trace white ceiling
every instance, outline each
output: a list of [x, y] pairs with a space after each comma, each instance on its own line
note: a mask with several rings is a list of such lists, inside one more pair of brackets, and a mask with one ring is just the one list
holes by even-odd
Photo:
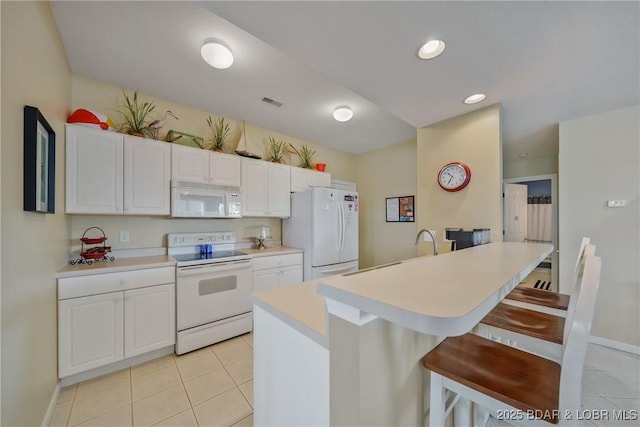
[[[495, 103], [502, 103], [504, 159], [516, 159], [521, 152], [533, 157], [557, 152], [558, 122], [640, 103], [640, 2], [546, 2], [310, 1], [134, 2], [54, 1], [50, 4], [74, 73], [253, 124], [274, 131], [352, 153], [362, 153], [416, 137], [416, 129]], [[213, 70], [200, 59], [199, 48], [206, 38], [224, 39], [235, 55], [234, 65], [226, 70]], [[416, 58], [419, 45], [432, 37], [445, 40], [448, 49], [438, 58], [427, 62]], [[356, 114], [350, 122], [338, 123], [330, 117], [335, 106], [349, 104]], [[463, 98], [475, 92], [487, 93], [487, 101], [470, 107], [462, 103]], [[284, 103], [278, 108], [261, 101], [264, 96]]]

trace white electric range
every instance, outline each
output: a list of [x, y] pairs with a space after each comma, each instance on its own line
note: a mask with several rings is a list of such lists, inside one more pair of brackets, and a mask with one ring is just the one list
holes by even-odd
[[207, 233], [168, 233], [168, 254], [177, 260], [176, 281], [176, 305], [177, 327], [176, 354], [182, 354], [252, 331], [252, 307], [248, 298], [252, 290], [252, 259], [250, 255], [235, 250], [235, 232], [209, 232]]

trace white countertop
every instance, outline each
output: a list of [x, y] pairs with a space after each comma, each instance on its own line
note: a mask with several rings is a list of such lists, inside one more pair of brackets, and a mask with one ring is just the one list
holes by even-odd
[[157, 255], [155, 256], [129, 257], [127, 258], [117, 258], [113, 261], [95, 261], [91, 264], [81, 263], [73, 265], [67, 265], [60, 270], [57, 275], [58, 278], [73, 277], [94, 274], [110, 273], [134, 270], [163, 267], [172, 267], [176, 265], [176, 260], [170, 256], [166, 255]]
[[317, 280], [311, 280], [299, 284], [266, 290], [254, 293], [250, 297], [251, 302], [298, 330], [324, 347], [328, 347], [326, 332], [326, 308], [325, 299], [316, 292]]
[[531, 243], [497, 242], [435, 256], [416, 258], [384, 267], [345, 276], [336, 276], [322, 280], [317, 286], [318, 293], [338, 303], [337, 307], [348, 307], [370, 315], [376, 316], [416, 331], [432, 335], [447, 336], [460, 335], [467, 332], [474, 326], [509, 292], [537, 266], [553, 249], [552, 245]]

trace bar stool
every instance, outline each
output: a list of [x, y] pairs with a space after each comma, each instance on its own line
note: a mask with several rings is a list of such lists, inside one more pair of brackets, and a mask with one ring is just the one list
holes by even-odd
[[[508, 304], [543, 312], [558, 316], [565, 317], [567, 308], [569, 304], [570, 295], [538, 289], [532, 288], [522, 285], [517, 285], [505, 298], [503, 302]], [[574, 270], [574, 281], [577, 274], [581, 260], [584, 255], [584, 250], [590, 242], [590, 237], [583, 237], [580, 246]]]
[[[570, 315], [567, 319], [567, 335], [560, 364], [539, 356], [471, 334], [447, 338], [422, 359], [423, 366], [431, 372], [429, 425], [433, 427], [444, 427], [446, 418], [458, 399], [471, 401], [500, 418], [529, 425], [548, 425], [552, 423], [561, 426], [572, 425], [581, 408], [581, 391], [584, 362], [599, 283], [602, 259], [593, 255], [587, 255], [579, 274], [581, 287], [575, 307], [569, 306]], [[451, 400], [446, 401], [447, 391], [455, 394]], [[487, 419], [476, 420], [478, 425], [484, 425]]]
[[[522, 349], [559, 362], [562, 356], [562, 346], [565, 340], [568, 330], [565, 326], [566, 320], [562, 317], [501, 303], [499, 303], [474, 329], [475, 334]], [[579, 280], [579, 274], [586, 256], [595, 254], [595, 245], [588, 244], [581, 250], [582, 254], [579, 258], [568, 307], [575, 306], [580, 291], [581, 280]]]

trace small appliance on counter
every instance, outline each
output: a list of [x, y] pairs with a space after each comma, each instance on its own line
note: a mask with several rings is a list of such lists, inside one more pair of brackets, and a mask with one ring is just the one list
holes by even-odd
[[457, 250], [480, 245], [490, 243], [490, 238], [491, 236], [490, 229], [486, 228], [478, 228], [470, 231], [466, 231], [461, 228], [446, 228], [445, 231], [446, 239], [451, 241], [451, 250]]

